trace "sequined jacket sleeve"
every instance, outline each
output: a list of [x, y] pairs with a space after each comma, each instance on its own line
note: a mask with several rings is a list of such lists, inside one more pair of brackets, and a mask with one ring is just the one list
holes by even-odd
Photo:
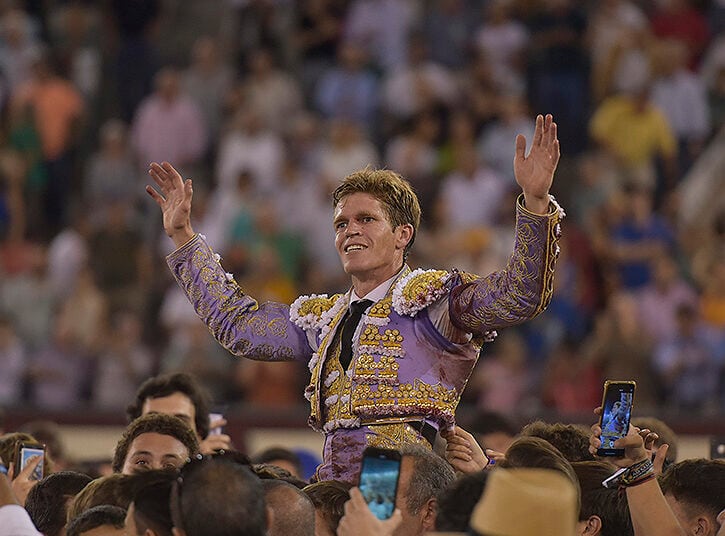
[[291, 322], [289, 316], [289, 306], [279, 303], [269, 302], [260, 304], [241, 289], [230, 274], [225, 273], [220, 263], [220, 257], [212, 251], [200, 235], [196, 235], [193, 239], [169, 255], [166, 260], [175, 278], [200, 317], [206, 324], [213, 335], [224, 347], [235, 355], [257, 360], [274, 361], [309, 360], [313, 351], [303, 330]]
[[506, 267], [485, 277], [471, 276], [467, 274], [455, 274], [450, 281], [449, 312], [452, 323], [458, 328], [470, 333], [478, 334], [523, 322], [536, 316], [548, 306], [552, 295], [555, 262], [559, 252], [560, 221], [565, 213], [552, 198], [551, 211], [546, 215], [537, 215], [527, 210], [523, 205], [523, 197], [517, 201], [516, 235], [514, 249]]

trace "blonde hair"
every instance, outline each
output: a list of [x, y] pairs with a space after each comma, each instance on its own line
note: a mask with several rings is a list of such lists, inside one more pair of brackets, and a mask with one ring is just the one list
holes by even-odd
[[408, 253], [414, 242], [417, 231], [420, 224], [421, 212], [419, 201], [410, 183], [397, 173], [393, 171], [384, 169], [373, 169], [369, 167], [350, 173], [334, 191], [332, 195], [333, 207], [336, 207], [340, 200], [349, 195], [356, 193], [365, 193], [371, 195], [381, 203], [391, 224], [394, 229], [401, 225], [410, 224], [413, 228], [413, 233], [404, 251], [404, 257], [407, 257]]
[[67, 521], [70, 522], [84, 512], [95, 506], [104, 504], [118, 506], [124, 508], [128, 508], [132, 498], [131, 482], [133, 481], [132, 475], [126, 475], [119, 473], [113, 473], [113, 474], [95, 479], [86, 485], [73, 499], [68, 508], [67, 517]]

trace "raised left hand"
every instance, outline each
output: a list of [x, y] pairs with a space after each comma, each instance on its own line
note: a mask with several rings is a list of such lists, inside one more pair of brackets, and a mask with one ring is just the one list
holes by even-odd
[[[653, 457], [648, 449], [653, 448], [654, 442], [658, 437], [656, 433], [652, 432], [648, 429], [640, 429], [630, 424], [627, 434], [614, 442], [614, 447], [624, 449], [624, 457], [608, 457], [606, 460], [619, 467], [629, 467], [634, 464]], [[599, 421], [591, 426], [591, 434], [589, 440], [589, 452], [596, 456], [597, 450], [601, 445], [600, 438], [602, 431]], [[601, 406], [594, 410], [595, 414], [600, 415], [602, 410]], [[666, 455], [666, 448], [661, 455], [662, 456]]]
[[551, 114], [537, 116], [535, 130], [529, 155], [526, 157], [526, 137], [520, 134], [516, 138], [516, 147], [514, 161], [514, 171], [517, 183], [522, 187], [527, 209], [533, 212], [541, 214], [548, 212], [549, 193], [553, 180], [554, 173], [558, 164], [560, 153], [559, 141], [557, 137], [557, 126]]

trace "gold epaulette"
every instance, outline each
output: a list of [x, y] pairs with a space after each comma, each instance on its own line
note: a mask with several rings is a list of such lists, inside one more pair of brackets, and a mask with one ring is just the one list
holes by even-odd
[[392, 293], [393, 307], [398, 314], [403, 315], [414, 316], [420, 311], [441, 298], [447, 291], [446, 283], [450, 274], [443, 270], [430, 270], [416, 269], [398, 281]]
[[338, 308], [335, 306], [340, 304], [343, 295], [337, 294], [329, 297], [325, 294], [320, 295], [304, 295], [297, 298], [290, 306], [290, 320], [303, 329], [318, 328], [325, 324], [329, 323], [331, 317]]

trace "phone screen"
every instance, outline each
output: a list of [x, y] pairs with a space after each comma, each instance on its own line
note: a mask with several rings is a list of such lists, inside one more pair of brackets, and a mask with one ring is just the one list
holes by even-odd
[[624, 456], [624, 449], [614, 448], [614, 442], [628, 433], [634, 399], [635, 382], [611, 382], [607, 381], [605, 385], [605, 389], [602, 407], [601, 425], [602, 431], [600, 438], [601, 446], [597, 451], [598, 456]]
[[41, 480], [43, 477], [43, 458], [45, 453], [43, 449], [39, 448], [23, 447], [20, 450], [20, 470], [23, 470], [29, 462], [32, 457], [36, 456], [40, 456], [42, 459], [28, 479], [32, 480]]
[[400, 469], [400, 455], [397, 451], [384, 449], [368, 449], [364, 453], [361, 472], [359, 489], [373, 514], [379, 519], [387, 519], [392, 515], [394, 510]]
[[[209, 413], [209, 417], [210, 427], [214, 422], [223, 418], [223, 414], [215, 412], [213, 413]], [[210, 429], [208, 435], [218, 435], [222, 434], [222, 427], [215, 427]]]

